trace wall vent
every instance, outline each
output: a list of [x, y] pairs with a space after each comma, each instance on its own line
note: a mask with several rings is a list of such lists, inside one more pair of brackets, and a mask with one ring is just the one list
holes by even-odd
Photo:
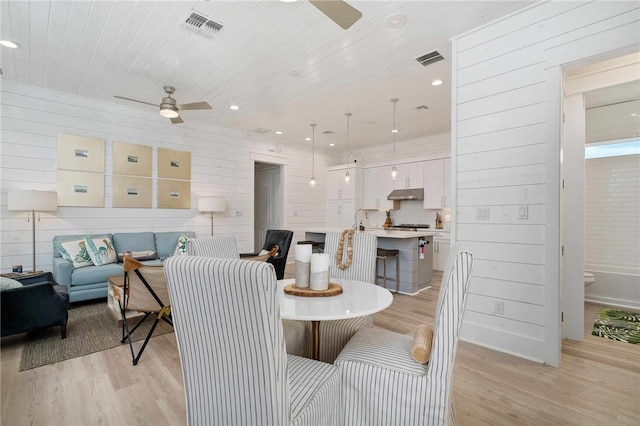
[[435, 51], [428, 53], [416, 58], [417, 62], [423, 65], [424, 66], [426, 66], [439, 61], [445, 59], [438, 51]]
[[333, 134], [333, 131], [327, 130], [325, 131], [324, 131], [321, 133], [328, 135]]
[[223, 25], [207, 18], [207, 16], [194, 10], [185, 17], [182, 23], [182, 26], [190, 31], [208, 38], [212, 38], [223, 29]]
[[427, 110], [429, 107], [423, 104], [423, 105], [414, 106], [413, 109], [418, 111]]
[[259, 134], [265, 134], [271, 132], [271, 130], [270, 129], [260, 128], [255, 128], [250, 131], [251, 132]]

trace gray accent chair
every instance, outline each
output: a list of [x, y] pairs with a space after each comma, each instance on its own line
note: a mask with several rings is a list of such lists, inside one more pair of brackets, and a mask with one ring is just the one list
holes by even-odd
[[341, 371], [343, 425], [446, 425], [455, 424], [452, 396], [452, 372], [463, 315], [468, 293], [474, 255], [462, 245], [458, 244], [451, 249], [443, 277], [434, 318], [434, 333], [429, 361], [426, 365], [415, 363], [411, 356], [413, 337], [381, 329], [363, 329], [356, 333], [337, 358], [335, 364]]
[[[221, 234], [208, 237], [187, 240], [186, 254], [192, 256], [198, 256], [214, 258], [239, 259], [240, 257], [237, 247], [235, 236], [227, 234]], [[288, 320], [282, 320], [284, 330], [287, 352], [291, 354], [305, 357], [309, 355], [310, 338], [309, 337], [310, 333], [309, 328], [306, 323]]]
[[339, 375], [336, 366], [287, 354], [278, 304], [276, 277], [272, 265], [265, 262], [253, 262], [234, 259], [220, 259], [190, 256], [175, 256], [165, 261], [165, 270], [172, 307], [172, 314], [183, 374], [187, 409], [187, 424], [195, 425], [334, 425], [339, 419]]

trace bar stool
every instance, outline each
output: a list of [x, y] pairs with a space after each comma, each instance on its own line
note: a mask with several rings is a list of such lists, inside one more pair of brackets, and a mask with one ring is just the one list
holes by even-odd
[[[376, 263], [381, 259], [383, 263], [383, 276], [376, 275], [376, 279], [382, 278], [384, 287], [387, 288], [387, 280], [395, 282], [395, 289], [394, 293], [398, 293], [399, 283], [399, 250], [384, 249], [378, 248], [377, 250]], [[395, 279], [387, 277], [387, 258], [393, 258], [395, 257]], [[378, 269], [378, 265], [376, 264], [376, 274]]]

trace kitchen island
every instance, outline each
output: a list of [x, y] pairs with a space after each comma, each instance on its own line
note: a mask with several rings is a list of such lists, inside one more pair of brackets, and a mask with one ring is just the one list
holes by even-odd
[[[399, 292], [407, 294], [413, 294], [419, 291], [430, 287], [433, 268], [433, 237], [441, 232], [423, 231], [404, 231], [380, 229], [369, 229], [364, 231], [355, 231], [359, 233], [374, 234], [377, 238], [378, 248], [393, 250], [399, 250]], [[306, 240], [323, 243], [327, 232], [341, 232], [343, 228], [320, 228], [307, 230], [304, 235]], [[387, 260], [387, 277], [395, 278], [395, 261]], [[395, 282], [387, 280], [387, 285], [391, 291], [395, 289]], [[381, 262], [378, 266], [377, 275], [381, 276], [383, 271]], [[420, 254], [420, 242], [424, 242], [424, 255]], [[382, 278], [377, 282], [382, 285]], [[328, 253], [334, 256], [336, 253]]]

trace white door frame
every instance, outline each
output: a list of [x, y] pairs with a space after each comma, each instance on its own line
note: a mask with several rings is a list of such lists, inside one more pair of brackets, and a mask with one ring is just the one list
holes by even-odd
[[255, 239], [255, 208], [254, 204], [255, 196], [255, 162], [272, 164], [280, 166], [280, 176], [282, 195], [282, 229], [286, 229], [287, 225], [287, 214], [286, 210], [288, 193], [287, 186], [287, 171], [288, 161], [286, 157], [279, 156], [260, 153], [250, 152], [250, 174], [249, 178], [250, 184], [250, 197], [251, 201], [250, 212], [250, 220], [251, 226], [249, 238], [253, 247]]

